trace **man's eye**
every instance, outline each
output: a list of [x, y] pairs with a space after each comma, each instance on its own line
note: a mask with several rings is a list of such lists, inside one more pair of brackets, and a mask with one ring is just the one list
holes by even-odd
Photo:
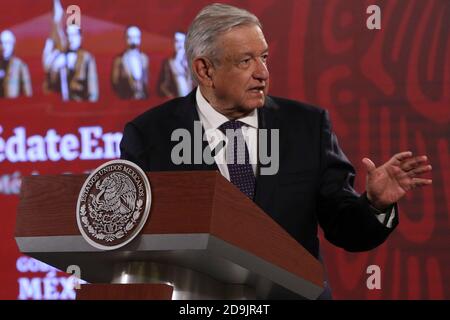
[[242, 66], [246, 66], [250, 64], [251, 59], [249, 58], [245, 59], [244, 59], [240, 61], [240, 65]]
[[262, 55], [261, 58], [261, 59], [263, 63], [267, 63], [268, 58], [268, 54], [264, 54], [266, 55]]

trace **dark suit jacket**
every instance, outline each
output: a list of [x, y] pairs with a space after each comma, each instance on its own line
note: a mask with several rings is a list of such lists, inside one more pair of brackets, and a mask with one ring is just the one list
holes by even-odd
[[[268, 96], [265, 106], [258, 111], [259, 128], [264, 129], [280, 129], [280, 164], [278, 174], [271, 176], [260, 175], [258, 169], [256, 192], [254, 201], [258, 205], [314, 256], [319, 258], [319, 241], [317, 235], [318, 224], [324, 231], [325, 237], [332, 243], [349, 251], [363, 251], [372, 249], [384, 242], [393, 229], [388, 228], [379, 222], [365, 195], [358, 195], [353, 188], [355, 173], [354, 169], [340, 148], [336, 138], [331, 129], [327, 111], [298, 102]], [[145, 171], [171, 171], [218, 170], [218, 166], [202, 164], [174, 165], [171, 160], [171, 150], [178, 142], [171, 142], [172, 131], [181, 128], [188, 129], [193, 137], [194, 121], [199, 121], [194, 90], [188, 97], [175, 99], [148, 111], [126, 125], [121, 146], [121, 157], [137, 164]], [[398, 215], [395, 216], [394, 227], [398, 224]], [[203, 147], [208, 148], [207, 142], [203, 142]]]

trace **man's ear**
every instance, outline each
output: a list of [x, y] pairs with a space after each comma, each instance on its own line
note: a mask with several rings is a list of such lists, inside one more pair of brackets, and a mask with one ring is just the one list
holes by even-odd
[[202, 57], [201, 57], [194, 59], [194, 60], [192, 64], [192, 68], [198, 80], [200, 85], [208, 87], [212, 87], [213, 86], [213, 82], [212, 78], [214, 70], [214, 68], [210, 60], [206, 58]]

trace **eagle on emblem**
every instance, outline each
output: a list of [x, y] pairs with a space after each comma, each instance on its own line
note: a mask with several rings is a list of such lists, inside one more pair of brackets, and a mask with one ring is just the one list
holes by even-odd
[[92, 205], [96, 210], [121, 215], [127, 215], [131, 213], [135, 210], [137, 193], [134, 185], [130, 178], [126, 175], [118, 172], [114, 172], [103, 180], [98, 181], [96, 184], [96, 189], [101, 190], [93, 200]]

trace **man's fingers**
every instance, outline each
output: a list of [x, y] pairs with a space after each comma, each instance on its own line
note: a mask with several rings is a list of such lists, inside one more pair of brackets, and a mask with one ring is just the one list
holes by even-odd
[[362, 161], [365, 166], [367, 171], [369, 174], [373, 172], [376, 168], [375, 164], [368, 158], [364, 158]]
[[405, 151], [407, 152], [402, 152], [397, 154], [393, 156], [393, 160], [394, 159], [400, 163], [401, 162], [406, 159], [411, 158], [413, 155], [414, 154], [410, 151]]
[[418, 175], [429, 172], [432, 170], [432, 166], [430, 165], [424, 165], [409, 171], [407, 174], [408, 176], [412, 178]]
[[413, 188], [414, 187], [418, 187], [427, 186], [432, 184], [432, 180], [430, 179], [413, 178], [412, 181]]
[[428, 161], [428, 160], [427, 156], [419, 156], [411, 159], [405, 160], [400, 164], [401, 169], [408, 172], [417, 168]]

